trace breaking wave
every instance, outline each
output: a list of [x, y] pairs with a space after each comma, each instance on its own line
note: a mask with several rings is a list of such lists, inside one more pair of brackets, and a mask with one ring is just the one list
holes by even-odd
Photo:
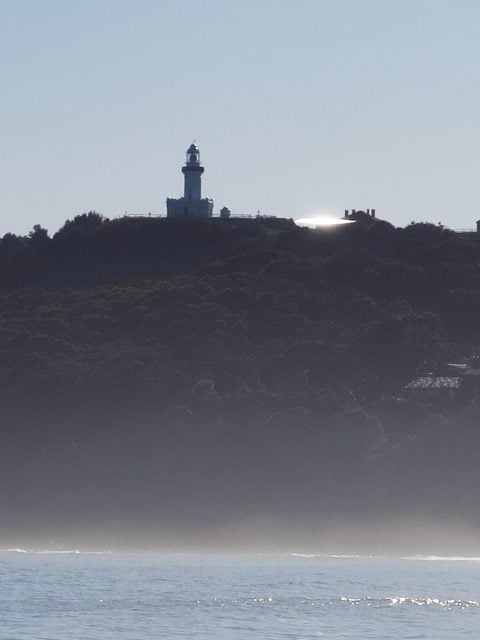
[[474, 556], [443, 556], [429, 555], [427, 556], [409, 556], [403, 557], [400, 559], [411, 560], [423, 561], [436, 562], [480, 562], [480, 557]]
[[309, 559], [319, 558], [330, 559], [388, 559], [414, 561], [437, 562], [480, 562], [480, 556], [448, 556], [426, 555], [400, 556], [363, 555], [359, 554], [336, 554], [314, 553], [307, 553], [293, 552], [290, 556]]
[[77, 555], [81, 554], [84, 555], [107, 555], [113, 553], [109, 550], [90, 550], [68, 549], [64, 550], [44, 549], [6, 548], [8, 549], [0, 549], [0, 553], [24, 554], [47, 555]]
[[306, 559], [315, 558], [322, 558], [345, 559], [369, 559], [375, 557], [370, 555], [350, 554], [333, 554], [311, 553], [306, 553], [294, 552], [291, 554], [293, 557], [308, 558]]

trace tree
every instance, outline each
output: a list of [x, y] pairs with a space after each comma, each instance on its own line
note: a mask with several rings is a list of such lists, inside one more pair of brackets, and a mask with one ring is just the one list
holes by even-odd
[[48, 230], [44, 228], [39, 224], [33, 225], [33, 230], [29, 232], [28, 238], [30, 246], [36, 250], [41, 250], [50, 242], [50, 238], [48, 234]]

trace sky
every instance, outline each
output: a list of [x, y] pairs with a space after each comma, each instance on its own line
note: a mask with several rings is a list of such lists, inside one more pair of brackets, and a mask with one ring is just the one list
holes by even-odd
[[479, 147], [480, 139], [480, 83], [478, 79], [480, 3], [472, 0], [241, 0], [0, 0], [0, 174], [0, 236], [7, 232], [26, 234], [38, 223], [53, 233], [68, 219], [93, 209], [111, 218], [126, 213], [165, 213], [165, 198], [182, 196], [184, 153], [193, 139], [199, 145], [204, 166], [203, 195], [214, 199], [216, 212], [226, 205], [236, 214], [260, 213], [297, 218], [319, 215], [342, 216], [345, 209], [376, 208], [377, 216], [399, 227], [417, 221], [440, 222], [454, 229], [473, 228], [480, 215]]

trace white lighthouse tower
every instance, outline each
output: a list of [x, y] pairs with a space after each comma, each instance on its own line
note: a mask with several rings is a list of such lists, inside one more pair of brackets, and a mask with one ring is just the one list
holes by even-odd
[[196, 144], [192, 143], [187, 151], [186, 158], [186, 163], [182, 170], [184, 177], [184, 198], [188, 199], [201, 200], [201, 175], [203, 174], [204, 170], [200, 163], [200, 154], [199, 149]]
[[192, 142], [186, 153], [186, 162], [182, 169], [184, 176], [184, 197], [176, 199], [171, 198], [167, 198], [167, 217], [211, 217], [213, 213], [213, 200], [201, 197], [201, 177], [204, 171], [204, 167], [200, 163], [200, 152], [198, 146]]

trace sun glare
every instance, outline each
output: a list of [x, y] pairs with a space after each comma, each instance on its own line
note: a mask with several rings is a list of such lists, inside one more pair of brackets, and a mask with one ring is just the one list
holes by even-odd
[[327, 227], [341, 225], [345, 224], [349, 224], [353, 221], [342, 219], [336, 218], [331, 215], [325, 215], [320, 215], [297, 219], [295, 221], [296, 225], [315, 228], [318, 227]]

